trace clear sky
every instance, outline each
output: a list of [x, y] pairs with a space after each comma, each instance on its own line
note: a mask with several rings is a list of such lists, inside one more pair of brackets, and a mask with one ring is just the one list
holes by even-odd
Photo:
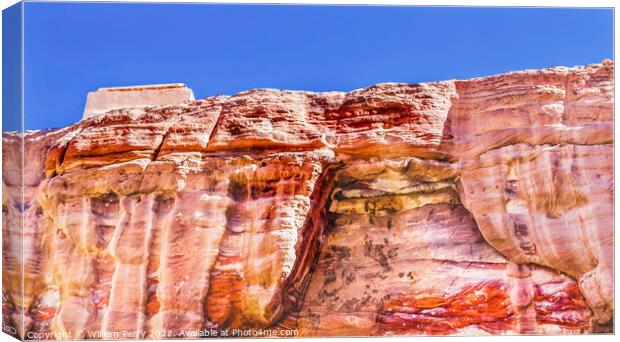
[[417, 82], [481, 76], [528, 68], [596, 63], [606, 58], [613, 59], [613, 11], [609, 9], [586, 9], [419, 7], [384, 7], [163, 4], [116, 4], [26, 3], [25, 8], [25, 129], [38, 129], [64, 126], [80, 119], [88, 92], [100, 87], [181, 82], [191, 87], [198, 98], [262, 87], [319, 91], [336, 90], [346, 91], [382, 82]]

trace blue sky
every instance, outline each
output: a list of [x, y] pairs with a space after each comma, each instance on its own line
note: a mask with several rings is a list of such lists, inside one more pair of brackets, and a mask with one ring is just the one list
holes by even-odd
[[613, 59], [613, 11], [609, 9], [481, 8], [444, 7], [300, 6], [166, 4], [124, 4], [26, 3], [25, 8], [25, 125], [27, 129], [61, 127], [80, 120], [87, 92], [100, 87], [141, 84], [183, 82], [192, 88], [197, 98], [220, 94], [231, 94], [251, 88], [265, 87], [319, 91], [334, 90], [346, 91], [382, 82], [418, 82], [480, 76], [527, 68], [595, 63], [607, 58]]

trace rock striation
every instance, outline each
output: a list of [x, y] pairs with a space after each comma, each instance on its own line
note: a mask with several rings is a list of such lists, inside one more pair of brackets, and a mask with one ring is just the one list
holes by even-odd
[[3, 135], [3, 321], [15, 336], [30, 339], [85, 339], [200, 337], [207, 331], [268, 331], [275, 335], [295, 332], [302, 336], [344, 336], [530, 334], [613, 332], [613, 105], [614, 101], [613, 62], [592, 65], [521, 71], [476, 79], [414, 84], [385, 83], [349, 92], [319, 93], [262, 89], [163, 106], [122, 108], [91, 116], [62, 129]]

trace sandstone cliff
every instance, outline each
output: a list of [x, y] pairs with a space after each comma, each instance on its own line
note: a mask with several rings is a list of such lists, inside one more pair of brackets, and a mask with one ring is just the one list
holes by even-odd
[[335, 92], [320, 93], [260, 89], [169, 106], [112, 110], [62, 129], [3, 135], [3, 320], [21, 335], [32, 338], [114, 338], [122, 331], [150, 338], [181, 336], [200, 329], [297, 329], [301, 335], [507, 334], [604, 332], [613, 330], [613, 63], [531, 70], [469, 80], [414, 84], [381, 84], [347, 93]]

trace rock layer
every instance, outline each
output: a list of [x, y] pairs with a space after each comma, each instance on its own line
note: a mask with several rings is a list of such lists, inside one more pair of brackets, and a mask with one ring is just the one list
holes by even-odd
[[413, 84], [382, 84], [350, 92], [317, 93], [263, 89], [164, 106], [113, 110], [62, 129], [3, 135], [3, 320], [18, 336], [35, 339], [200, 337], [205, 330], [268, 329], [274, 333], [293, 330], [304, 336], [346, 335], [587, 333], [613, 330], [613, 63], [605, 63], [581, 67], [531, 70], [469, 80]]
[[354, 335], [445, 334], [529, 333], [570, 333], [591, 331], [593, 314], [579, 291], [575, 280], [554, 270], [534, 265], [532, 260], [520, 260], [507, 253], [503, 256], [484, 239], [473, 217], [460, 201], [453, 165], [412, 158], [382, 161], [376, 159], [350, 162], [337, 176], [329, 210], [332, 215], [327, 224], [330, 228], [308, 290], [299, 323], [302, 335]]

